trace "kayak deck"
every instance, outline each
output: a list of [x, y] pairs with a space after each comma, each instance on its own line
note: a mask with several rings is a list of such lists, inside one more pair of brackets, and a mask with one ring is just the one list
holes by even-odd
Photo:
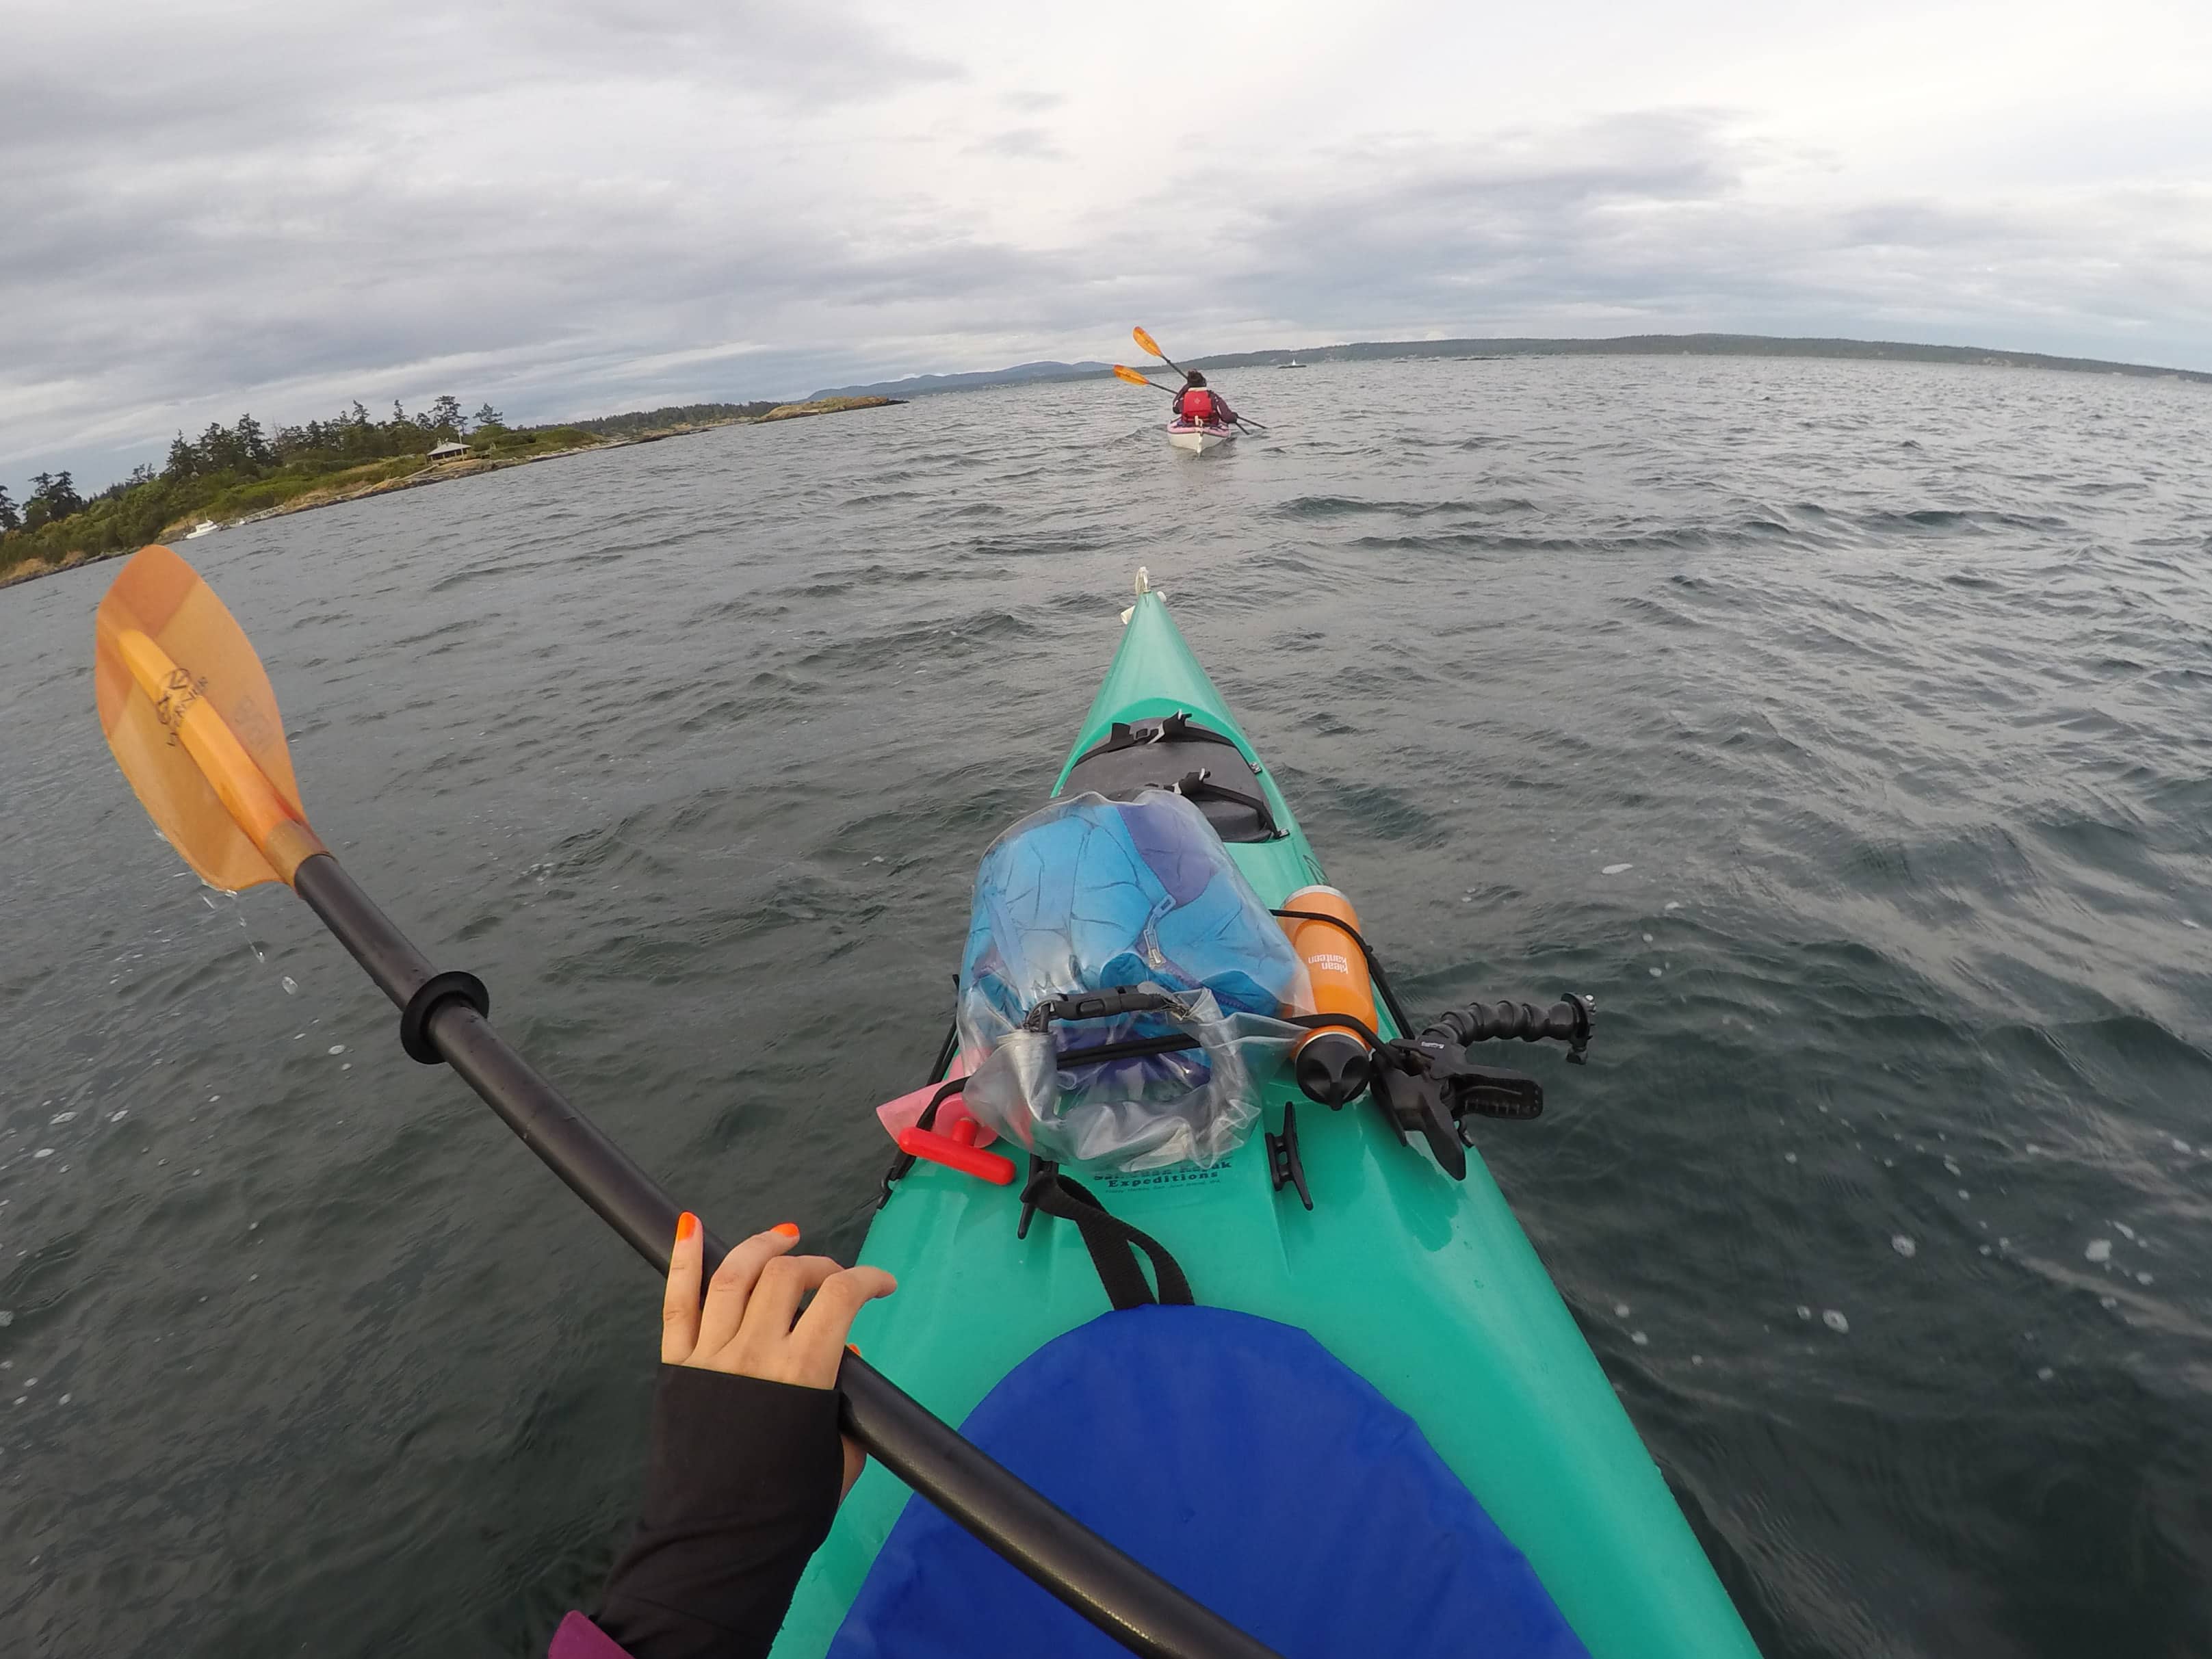
[[[1263, 1127], [1279, 1133], [1285, 1103], [1294, 1101], [1313, 1211], [1273, 1187], [1260, 1134], [1210, 1170], [1183, 1165], [1135, 1175], [1082, 1177], [1114, 1213], [1160, 1240], [1186, 1268], [1199, 1301], [1300, 1327], [1417, 1422], [1434, 1449], [1527, 1559], [1596, 1659], [1642, 1656], [1753, 1656], [1757, 1651], [1571, 1315], [1477, 1153], [1463, 1183], [1451, 1182], [1421, 1147], [1401, 1146], [1364, 1099], [1335, 1113], [1306, 1102], [1286, 1079], [1268, 1089]], [[924, 1161], [898, 1183], [872, 1224], [860, 1258], [902, 1275], [900, 1293], [865, 1310], [854, 1335], [872, 1362], [946, 1421], [959, 1423], [1005, 1374], [1045, 1343], [1106, 1311], [1100, 1280], [1075, 1227], [1041, 1217], [1018, 1243], [1018, 1186], [997, 1188]], [[1106, 736], [1114, 724], [1186, 711], [1231, 738], [1257, 769], [1283, 836], [1228, 848], [1261, 899], [1273, 907], [1325, 875], [1276, 783], [1153, 592], [1133, 607], [1121, 645], [1070, 751], [1070, 762]], [[824, 1651], [910, 1493], [884, 1469], [871, 1465], [806, 1572], [775, 1652], [784, 1659]], [[1081, 1433], [1080, 1424], [1049, 1423], [1041, 1432]]]

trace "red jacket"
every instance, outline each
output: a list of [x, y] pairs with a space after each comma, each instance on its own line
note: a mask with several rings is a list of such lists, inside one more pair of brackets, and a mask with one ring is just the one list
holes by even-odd
[[1187, 386], [1176, 396], [1174, 410], [1180, 418], [1194, 422], [1225, 421], [1234, 419], [1227, 404], [1208, 388]]

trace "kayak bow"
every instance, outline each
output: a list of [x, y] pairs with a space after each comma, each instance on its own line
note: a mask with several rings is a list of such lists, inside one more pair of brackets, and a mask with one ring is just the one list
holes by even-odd
[[[1311, 1210], [1276, 1180], [1259, 1135], [1212, 1168], [1083, 1176], [1113, 1215], [1165, 1244], [1187, 1270], [1202, 1313], [1231, 1309], [1304, 1332], [1406, 1415], [1532, 1569], [1572, 1632], [1596, 1658], [1753, 1659], [1755, 1647], [1575, 1322], [1477, 1153], [1468, 1152], [1464, 1182], [1449, 1180], [1417, 1137], [1407, 1146], [1368, 1101], [1334, 1113], [1308, 1103], [1285, 1079], [1268, 1085], [1263, 1124], [1275, 1133], [1295, 1102]], [[1152, 1310], [1102, 1316], [1101, 1281], [1074, 1224], [1042, 1217], [1018, 1237], [1021, 1185], [997, 1185], [924, 1161], [888, 1188], [860, 1258], [898, 1274], [902, 1291], [862, 1313], [857, 1340], [939, 1416], [961, 1422], [1038, 1352], [1089, 1324], [1155, 1318]], [[1122, 639], [1060, 775], [1126, 724], [1182, 714], [1231, 740], [1257, 775], [1273, 836], [1230, 842], [1229, 852], [1254, 890], [1272, 908], [1326, 877], [1279, 785], [1143, 579]], [[903, 1650], [896, 1630], [854, 1631], [848, 1618], [909, 1497], [890, 1476], [872, 1469], [856, 1486], [805, 1577], [775, 1653], [781, 1659]], [[1482, 1629], [1483, 1608], [1454, 1605], [1448, 1615], [1467, 1636]], [[1313, 1492], [1315, 1515], [1272, 1523], [1298, 1529], [1330, 1505], [1328, 1492]], [[1042, 1431], [1080, 1436], [1085, 1423], [1060, 1421]], [[1279, 1632], [1254, 1632], [1291, 1653]]]

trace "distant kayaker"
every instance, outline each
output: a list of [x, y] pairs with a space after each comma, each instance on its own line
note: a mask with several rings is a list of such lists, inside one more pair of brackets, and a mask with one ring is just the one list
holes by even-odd
[[1192, 371], [1187, 374], [1185, 387], [1175, 397], [1173, 409], [1178, 418], [1197, 423], [1233, 424], [1238, 418], [1224, 399], [1209, 387], [1202, 372]]
[[[661, 1369], [656, 1390], [646, 1478], [635, 1534], [613, 1568], [595, 1619], [571, 1613], [556, 1633], [547, 1659], [757, 1659], [769, 1651], [806, 1562], [827, 1536], [837, 1508], [864, 1468], [864, 1453], [840, 1433], [836, 1376], [851, 1326], [863, 1305], [896, 1289], [892, 1275], [872, 1267], [842, 1268], [826, 1257], [791, 1255], [799, 1229], [787, 1222], [735, 1245], [701, 1297], [702, 1236], [696, 1217], [687, 1212], [678, 1221], [662, 1310]], [[810, 1290], [814, 1299], [801, 1316], [799, 1304]]]

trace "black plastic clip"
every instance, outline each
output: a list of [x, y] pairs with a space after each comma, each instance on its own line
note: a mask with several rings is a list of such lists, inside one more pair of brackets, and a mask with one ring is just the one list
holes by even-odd
[[1465, 1180], [1468, 1165], [1456, 1119], [1449, 1110], [1443, 1083], [1435, 1075], [1428, 1056], [1413, 1045], [1401, 1042], [1387, 1046], [1375, 1071], [1370, 1093], [1402, 1142], [1411, 1129], [1420, 1132], [1439, 1166], [1455, 1180]]
[[1279, 1191], [1286, 1182], [1292, 1184], [1305, 1208], [1310, 1212], [1314, 1206], [1304, 1170], [1297, 1135], [1294, 1103], [1285, 1102], [1282, 1133], [1262, 1131], [1273, 1190]]
[[1024, 1019], [1023, 1030], [1034, 1032], [1046, 1031], [1055, 1022], [1070, 1023], [1115, 1018], [1127, 1013], [1179, 1010], [1182, 1005], [1164, 994], [1144, 991], [1136, 987], [1125, 986], [1094, 992], [1079, 992], [1048, 999], [1031, 1008]]
[[428, 1024], [439, 1007], [455, 999], [467, 1004], [481, 1017], [488, 1018], [489, 1006], [489, 990], [478, 977], [465, 970], [445, 970], [430, 976], [414, 993], [399, 1015], [401, 1044], [410, 1058], [427, 1065], [444, 1064], [444, 1057], [429, 1036]]
[[1043, 1159], [1032, 1152], [1029, 1156], [1029, 1167], [1017, 1231], [1017, 1239], [1025, 1239], [1037, 1208], [1034, 1195], [1040, 1188], [1040, 1176], [1044, 1177], [1044, 1184], [1050, 1184], [1051, 1178], [1058, 1174], [1059, 1164], [1054, 1161]]

